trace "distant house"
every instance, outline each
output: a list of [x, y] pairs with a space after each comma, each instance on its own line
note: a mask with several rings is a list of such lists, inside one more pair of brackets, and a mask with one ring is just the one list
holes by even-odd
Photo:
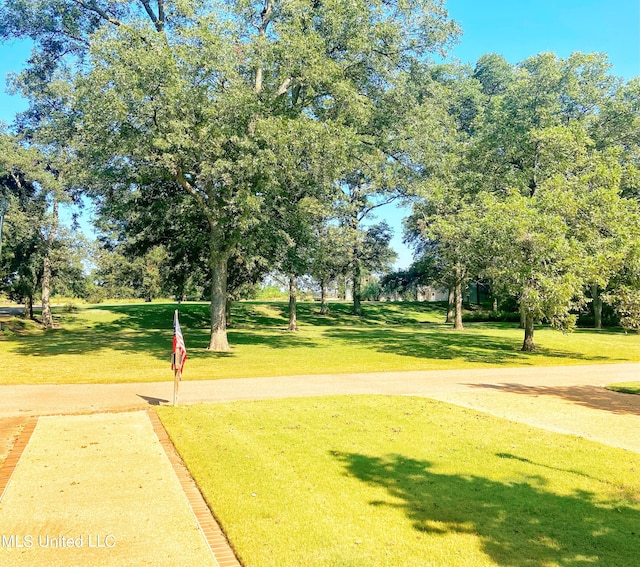
[[437, 288], [430, 286], [420, 286], [417, 291], [417, 301], [436, 302], [444, 302], [448, 301], [448, 290], [444, 289]]
[[412, 297], [421, 302], [444, 302], [448, 301], [448, 291], [445, 289], [441, 289], [430, 286], [419, 286], [416, 291], [414, 296], [412, 292], [408, 297], [396, 292], [392, 292], [381, 297], [381, 301], [385, 301], [394, 302], [406, 300], [413, 300]]

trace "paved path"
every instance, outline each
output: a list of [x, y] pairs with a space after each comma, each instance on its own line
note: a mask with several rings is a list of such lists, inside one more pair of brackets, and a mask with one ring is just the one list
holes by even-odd
[[154, 411], [126, 412], [47, 416], [27, 419], [13, 449], [0, 468], [0, 564], [35, 567], [66, 566], [183, 566], [241, 567], [220, 528], [175, 449]]
[[[425, 396], [465, 406], [551, 430], [572, 434], [640, 452], [640, 436], [632, 436], [629, 431], [640, 431], [640, 396], [630, 396], [604, 390], [601, 385], [623, 381], [640, 380], [640, 364], [607, 365], [400, 372], [337, 375], [316, 375], [206, 381], [183, 381], [180, 386], [179, 402], [184, 404], [339, 394], [384, 394]], [[145, 409], [152, 405], [171, 403], [173, 395], [173, 382], [96, 385], [46, 385], [0, 386], [0, 426], [4, 418], [18, 419], [30, 416]]]
[[184, 492], [145, 412], [41, 417], [0, 501], [0, 565], [46, 566], [100, 565], [139, 566], [216, 565], [214, 557], [190, 507]]
[[[25, 311], [24, 307], [6, 306], [0, 306], [0, 317], [10, 317], [14, 316], [23, 315]], [[41, 310], [41, 306], [36, 309]], [[34, 305], [34, 311], [36, 308]]]
[[[341, 394], [379, 394], [435, 396], [456, 392], [473, 391], [481, 387], [517, 385], [527, 388], [567, 388], [594, 387], [616, 382], [640, 380], [640, 364], [618, 364], [585, 366], [479, 369], [465, 370], [396, 372], [332, 375], [314, 375], [198, 381], [185, 380], [180, 384], [179, 403], [212, 402]], [[119, 384], [35, 385], [0, 386], [0, 417], [31, 416], [64, 413], [81, 413], [103, 411], [119, 411], [148, 408], [148, 406], [172, 402], [173, 382], [163, 382]]]

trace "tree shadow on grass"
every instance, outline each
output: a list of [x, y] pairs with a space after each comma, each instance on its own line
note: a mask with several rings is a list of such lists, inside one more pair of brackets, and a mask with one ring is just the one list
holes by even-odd
[[[159, 304], [103, 306], [97, 308], [123, 315], [122, 323], [114, 324], [100, 324], [93, 327], [97, 331], [114, 331], [124, 326], [143, 334], [158, 333], [164, 334], [173, 332], [173, 312], [178, 308], [181, 328], [186, 341], [188, 337], [202, 348], [209, 344], [210, 315], [208, 304], [191, 303], [189, 304]], [[292, 333], [281, 333], [288, 320], [274, 315], [269, 304], [236, 303], [232, 311], [232, 323], [227, 330], [230, 344], [251, 344], [271, 346], [275, 348], [284, 348], [288, 346], [298, 346], [312, 342]]]
[[[172, 329], [174, 310], [179, 310], [180, 321], [182, 329], [208, 329], [210, 324], [209, 303], [184, 303], [152, 304], [99, 305], [88, 309], [106, 311], [120, 315], [127, 327], [140, 330], [157, 329]], [[283, 302], [233, 302], [231, 309], [231, 322], [228, 328], [239, 329], [281, 329], [288, 325], [288, 305]], [[318, 306], [312, 303], [300, 303], [298, 307], [298, 318], [301, 323], [316, 326], [367, 324], [367, 319], [351, 315], [346, 304], [338, 304], [330, 315], [322, 316], [317, 312]]]
[[566, 468], [559, 466], [551, 466], [543, 463], [535, 462], [527, 458], [518, 456], [511, 453], [500, 452], [495, 454], [496, 457], [503, 459], [508, 459], [530, 464], [534, 466], [560, 472], [564, 472], [598, 481], [598, 479], [580, 470]]
[[587, 334], [596, 336], [603, 335], [615, 335], [619, 336], [623, 335], [632, 334], [626, 331], [621, 327], [608, 327], [600, 329], [597, 329], [589, 327], [578, 327], [572, 331], [572, 333], [579, 334]]
[[[325, 315], [320, 314], [318, 303], [299, 302], [297, 306], [297, 317], [300, 324], [320, 327], [400, 325], [409, 326], [423, 323], [422, 317], [438, 311], [438, 307], [423, 303], [372, 303], [363, 305], [363, 316], [353, 316], [351, 303], [331, 303], [329, 313]], [[172, 325], [173, 309], [179, 309], [181, 324], [188, 327], [209, 327], [209, 304], [151, 304], [147, 306], [107, 306], [102, 309], [127, 315], [129, 324], [144, 328], [165, 324], [168, 319]], [[280, 301], [266, 302], [233, 302], [231, 309], [231, 328], [270, 329], [280, 329], [287, 325], [289, 316], [288, 303]]]
[[[358, 316], [353, 314], [353, 304], [344, 302], [331, 303], [327, 315], [320, 314], [320, 307], [318, 303], [298, 303], [297, 312], [298, 319], [301, 324], [323, 327], [331, 326], [335, 327], [344, 326], [361, 326], [365, 327], [387, 325], [395, 326], [399, 325], [406, 326], [420, 325], [426, 323], [431, 323], [435, 321], [424, 321], [425, 318], [444, 321], [447, 311], [439, 304], [423, 302], [403, 302], [393, 303], [363, 302], [362, 307], [362, 315]], [[273, 302], [273, 307], [279, 314], [280, 320], [288, 320], [288, 305], [281, 302]]]
[[598, 386], [568, 386], [564, 387], [546, 386], [531, 386], [514, 383], [504, 384], [467, 384], [469, 387], [494, 390], [507, 393], [522, 394], [528, 396], [553, 396], [576, 404], [585, 407], [606, 411], [617, 414], [623, 414], [640, 415], [640, 396], [629, 396], [618, 392], [610, 391]]
[[[128, 320], [126, 323], [98, 323], [85, 330], [56, 329], [42, 333], [8, 339], [15, 344], [14, 350], [17, 354], [41, 357], [65, 355], [79, 355], [109, 349], [121, 352], [143, 353], [165, 361], [169, 358], [172, 345], [173, 330], [152, 328], [145, 330], [136, 326], [131, 331], [131, 325]], [[274, 349], [313, 347], [317, 344], [314, 340], [299, 333], [292, 333], [270, 329], [261, 332], [246, 330], [228, 330], [229, 343], [233, 346], [250, 345], [268, 347]], [[234, 351], [219, 353], [206, 350], [209, 340], [208, 329], [190, 328], [181, 324], [189, 358], [219, 357], [234, 357]]]
[[390, 328], [374, 329], [330, 329], [323, 333], [325, 337], [363, 345], [379, 352], [417, 358], [444, 360], [463, 360], [467, 362], [493, 364], [497, 365], [513, 363], [534, 365], [537, 357], [564, 359], [568, 358], [589, 361], [607, 360], [602, 356], [589, 356], [574, 352], [551, 349], [540, 349], [533, 353], [523, 353], [520, 349], [520, 345], [508, 337], [498, 337], [475, 333], [454, 332], [447, 328], [434, 326], [428, 329], [422, 328], [414, 332]]
[[[12, 339], [19, 354], [38, 356], [54, 356], [68, 354], [85, 354], [107, 348], [118, 351], [136, 353], [142, 352], [160, 359], [166, 359], [173, 331], [173, 314], [175, 309], [179, 310], [182, 331], [191, 356], [233, 356], [233, 353], [213, 353], [206, 350], [209, 340], [209, 305], [205, 303], [178, 304], [174, 303], [98, 305], [87, 309], [87, 327], [79, 330], [78, 321], [82, 319], [82, 312], [57, 314], [64, 327], [25, 338], [16, 337]], [[255, 345], [278, 349], [293, 347], [315, 347], [317, 343], [303, 334], [283, 332], [286, 321], [286, 305], [280, 302], [234, 303], [232, 311], [234, 324], [227, 332], [231, 346]], [[367, 306], [368, 317], [355, 317], [349, 314], [350, 304], [332, 304], [333, 313], [327, 317], [317, 314], [318, 304], [301, 304], [300, 312], [305, 324], [335, 328], [336, 337], [351, 341], [354, 332], [344, 327], [359, 326], [370, 327], [373, 334], [379, 333], [381, 338], [392, 331], [385, 324], [410, 326], [413, 322], [418, 329], [420, 322], [406, 314], [405, 310], [393, 305], [394, 310], [383, 304]], [[91, 311], [110, 313], [117, 316], [115, 320], [96, 323]], [[415, 335], [408, 333], [403, 336], [410, 341], [407, 349], [413, 349]]]
[[209, 324], [210, 313], [208, 304], [202, 303], [185, 304], [171, 303], [149, 303], [147, 304], [97, 305], [87, 309], [87, 311], [107, 311], [121, 316], [123, 324], [128, 328], [141, 331], [156, 330], [168, 330], [172, 332], [174, 311], [178, 309], [181, 326], [187, 328], [206, 328]]
[[265, 346], [274, 349], [297, 348], [314, 348], [318, 346], [315, 340], [306, 336], [301, 333], [290, 332], [285, 330], [270, 330], [260, 332], [256, 332], [248, 330], [234, 331], [229, 331], [229, 339], [232, 345], [240, 345]]
[[372, 486], [385, 488], [394, 502], [370, 502], [372, 506], [385, 506], [401, 508], [417, 532], [445, 536], [449, 534], [470, 534], [479, 537], [482, 549], [497, 565], [531, 567], [558, 565], [620, 566], [637, 564], [640, 553], [640, 510], [627, 501], [602, 501], [592, 493], [577, 489], [570, 495], [555, 494], [545, 489], [548, 480], [542, 475], [523, 475], [532, 470], [529, 463], [524, 464], [519, 480], [511, 482], [500, 482], [473, 475], [440, 474], [433, 471], [431, 463], [399, 455], [380, 457], [349, 453], [332, 454], [346, 466], [346, 473]]
[[[189, 350], [189, 355], [195, 358], [225, 358], [235, 356], [234, 347], [249, 346], [259, 346], [279, 350], [290, 348], [314, 348], [318, 346], [315, 340], [307, 337], [300, 333], [269, 329], [264, 331], [243, 330], [228, 330], [228, 337], [232, 350], [227, 352], [214, 352], [201, 348]], [[187, 343], [188, 350], [190, 344], [207, 345], [209, 340], [208, 331], [196, 331], [189, 333], [193, 343]]]
[[77, 355], [100, 351], [106, 348], [121, 352], [143, 353], [164, 359], [168, 357], [167, 352], [171, 350], [172, 332], [168, 331], [161, 333], [155, 330], [146, 333], [138, 332], [124, 331], [116, 325], [100, 324], [86, 331], [58, 329], [26, 337], [17, 337], [11, 340], [15, 343], [14, 351], [18, 354], [42, 357], [48, 356], [71, 355]]
[[[380, 352], [423, 359], [458, 360], [487, 364], [532, 363], [537, 356], [580, 359], [587, 361], [606, 360], [605, 356], [589, 356], [549, 349], [540, 349], [537, 353], [523, 354], [519, 349], [519, 342], [506, 337], [488, 336], [479, 332], [457, 333], [442, 325], [430, 324], [427, 328], [418, 317], [409, 316], [403, 304], [373, 304], [367, 307], [365, 318], [347, 316], [348, 304], [331, 305], [335, 312], [327, 318], [311, 312], [318, 309], [316, 304], [305, 304], [301, 311], [308, 319], [307, 324], [325, 327], [324, 337], [359, 345]], [[81, 329], [82, 313], [62, 314], [59, 319], [69, 327], [23, 337], [10, 338], [19, 354], [38, 356], [54, 356], [66, 354], [82, 354], [108, 349], [122, 352], [143, 353], [163, 360], [167, 359], [171, 346], [174, 309], [179, 309], [183, 335], [192, 356], [233, 356], [233, 352], [229, 354], [212, 353], [206, 350], [209, 340], [209, 305], [204, 303], [182, 304], [100, 305], [87, 309], [87, 328]], [[255, 345], [278, 349], [293, 347], [316, 347], [316, 341], [302, 333], [282, 332], [286, 320], [279, 312], [286, 307], [280, 303], [237, 303], [233, 307], [234, 327], [228, 330], [231, 345]], [[112, 321], [100, 321], [98, 317], [92, 317], [91, 311], [105, 311], [117, 316]], [[410, 304], [410, 313], [426, 313], [434, 309], [428, 305]]]

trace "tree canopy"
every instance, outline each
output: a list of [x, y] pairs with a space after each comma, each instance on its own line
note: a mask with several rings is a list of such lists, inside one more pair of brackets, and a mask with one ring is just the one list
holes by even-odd
[[625, 82], [612, 75], [605, 55], [575, 53], [566, 58], [543, 52], [512, 66], [500, 54], [485, 54], [472, 66], [436, 62], [461, 33], [439, 0], [54, 0], [5, 0], [0, 7], [0, 37], [30, 37], [35, 45], [32, 58], [11, 85], [29, 98], [30, 108], [15, 121], [15, 136], [3, 133], [0, 172], [4, 192], [16, 203], [4, 279], [11, 270], [34, 289], [40, 282], [45, 303], [54, 249], [65, 237], [58, 229], [57, 206], [83, 192], [96, 202], [103, 250], [92, 286], [140, 292], [147, 299], [168, 290], [181, 299], [191, 289], [208, 288], [211, 306], [210, 350], [229, 350], [226, 332], [229, 302], [275, 267], [291, 282], [290, 329], [295, 329], [295, 283], [299, 276], [314, 274], [324, 297], [329, 280], [348, 276], [353, 283], [354, 312], [359, 313], [362, 281], [367, 272], [388, 271], [392, 257], [388, 224], [372, 224], [370, 214], [381, 205], [399, 201], [413, 204], [405, 234], [419, 255], [411, 270], [384, 281], [398, 289], [432, 281], [449, 288], [455, 304], [454, 328], [462, 329], [462, 301], [468, 282], [481, 280], [518, 302], [525, 327], [524, 349], [532, 351], [535, 321], [545, 320], [566, 331], [590, 303], [599, 326], [603, 303], [613, 306], [626, 328], [640, 328], [638, 203], [640, 199], [640, 79]]

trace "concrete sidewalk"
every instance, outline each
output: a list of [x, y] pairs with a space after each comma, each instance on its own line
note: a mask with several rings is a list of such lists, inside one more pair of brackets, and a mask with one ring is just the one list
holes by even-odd
[[154, 431], [147, 412], [44, 417], [40, 418], [0, 500], [0, 565], [35, 566], [74, 566], [95, 565], [143, 566], [218, 565], [171, 464]]
[[[556, 432], [572, 434], [618, 447], [640, 452], [640, 437], [631, 433], [640, 430], [640, 396], [631, 396], [605, 390], [602, 386], [614, 382], [640, 380], [640, 364], [616, 364], [580, 366], [499, 368], [441, 371], [423, 371], [328, 375], [314, 375], [198, 381], [184, 381], [180, 384], [179, 403], [185, 404], [278, 398], [336, 395], [373, 394], [422, 396], [460, 405]], [[0, 422], [33, 416], [99, 412], [143, 410], [152, 405], [172, 403], [173, 381], [155, 383], [55, 385], [21, 385], [0, 387]]]
[[[338, 394], [373, 394], [414, 395], [432, 397], [445, 393], [472, 391], [480, 385], [516, 384], [529, 387], [558, 387], [597, 386], [615, 382], [640, 380], [640, 364], [614, 364], [582, 366], [497, 368], [441, 371], [420, 371], [330, 375], [313, 375], [197, 381], [184, 380], [179, 387], [179, 402], [186, 404], [209, 402], [331, 395]], [[173, 381], [149, 383], [105, 384], [17, 385], [0, 386], [0, 418], [7, 417], [133, 410], [173, 402]]]

